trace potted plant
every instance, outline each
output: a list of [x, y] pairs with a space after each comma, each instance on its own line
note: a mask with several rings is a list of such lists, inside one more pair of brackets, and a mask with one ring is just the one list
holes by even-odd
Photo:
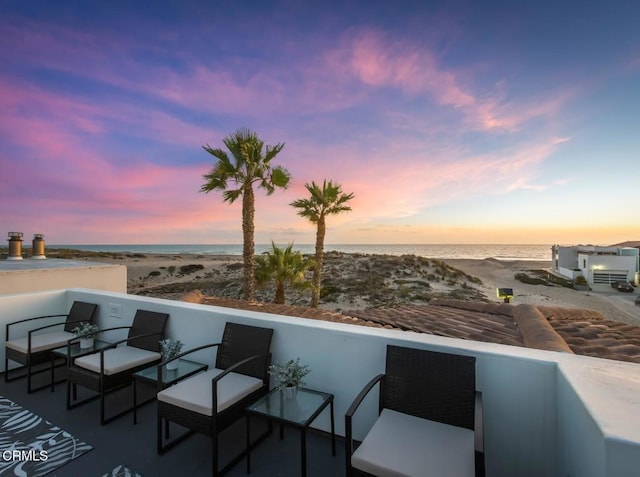
[[100, 329], [96, 325], [89, 322], [83, 322], [71, 330], [75, 335], [80, 338], [80, 348], [89, 348], [93, 347], [94, 343], [94, 334]]
[[[160, 341], [161, 349], [162, 360], [165, 361], [174, 358], [179, 355], [182, 348], [184, 344], [179, 340], [175, 340], [168, 338]], [[166, 364], [166, 369], [171, 370], [178, 368], [178, 359]]]
[[294, 361], [292, 359], [284, 363], [277, 362], [269, 367], [269, 374], [273, 376], [277, 384], [277, 387], [282, 391], [284, 391], [287, 398], [295, 398], [298, 386], [306, 384], [303, 379], [310, 371], [309, 367], [300, 363], [300, 358], [298, 358]]

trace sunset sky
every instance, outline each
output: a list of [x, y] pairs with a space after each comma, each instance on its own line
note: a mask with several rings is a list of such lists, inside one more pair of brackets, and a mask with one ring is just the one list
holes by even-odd
[[0, 238], [10, 231], [23, 231], [27, 245], [34, 233], [44, 233], [48, 244], [242, 243], [240, 204], [228, 205], [219, 194], [198, 192], [215, 160], [201, 146], [223, 147], [222, 138], [243, 126], [256, 131], [267, 144], [286, 143], [274, 163], [286, 167], [293, 177], [289, 189], [269, 196], [256, 193], [256, 243], [313, 243], [315, 229], [288, 204], [307, 195], [304, 183], [331, 179], [355, 195], [350, 213], [329, 218], [326, 243], [591, 243], [605, 245], [640, 238], [640, 1], [624, 1], [321, 1], [47, 1], [1, 0], [0, 17]]

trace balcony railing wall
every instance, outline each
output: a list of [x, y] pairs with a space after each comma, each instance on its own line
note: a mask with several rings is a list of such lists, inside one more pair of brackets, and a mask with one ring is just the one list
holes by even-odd
[[[344, 434], [344, 413], [356, 394], [371, 377], [383, 371], [386, 345], [393, 344], [475, 356], [477, 360], [477, 385], [484, 397], [486, 475], [510, 477], [568, 476], [575, 477], [620, 477], [630, 475], [640, 466], [639, 404], [630, 397], [640, 394], [640, 367], [636, 365], [523, 348], [440, 337], [425, 334], [320, 321], [84, 289], [72, 289], [50, 292], [0, 296], [0, 315], [2, 323], [25, 317], [67, 311], [74, 299], [99, 303], [98, 323], [101, 327], [128, 326], [138, 308], [169, 313], [168, 335], [183, 341], [187, 348], [219, 341], [225, 322], [230, 321], [275, 328], [272, 349], [274, 362], [300, 357], [311, 369], [306, 386], [335, 394], [336, 432]], [[370, 398], [355, 424], [356, 432], [362, 435], [373, 420], [376, 402]], [[329, 416], [321, 415], [314, 425], [323, 430], [329, 430]], [[212, 354], [201, 354], [197, 358], [212, 365]], [[610, 387], [611, 374], [617, 376], [618, 387]], [[625, 430], [629, 425], [636, 430]]]

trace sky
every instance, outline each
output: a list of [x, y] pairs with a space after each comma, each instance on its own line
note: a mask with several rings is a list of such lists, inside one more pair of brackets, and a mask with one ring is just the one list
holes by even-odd
[[246, 126], [269, 145], [286, 144], [272, 164], [285, 167], [293, 176], [288, 189], [268, 196], [256, 191], [255, 243], [314, 243], [315, 226], [297, 214], [290, 202], [308, 195], [304, 184], [332, 180], [354, 195], [351, 212], [328, 218], [326, 244], [501, 244], [610, 244], [640, 239], [640, 220], [637, 211], [640, 189], [640, 4], [637, 0], [407, 1], [194, 1], [1, 0], [0, 15], [0, 237], [11, 231], [24, 232], [27, 245], [34, 233], [44, 233], [47, 244], [242, 244], [241, 203], [227, 204], [220, 193], [199, 191], [216, 160], [202, 146], [224, 147], [222, 138]]

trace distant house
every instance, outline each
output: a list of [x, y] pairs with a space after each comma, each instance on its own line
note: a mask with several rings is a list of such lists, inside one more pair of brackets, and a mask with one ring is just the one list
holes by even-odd
[[552, 267], [555, 272], [572, 280], [582, 275], [590, 285], [609, 285], [615, 281], [628, 281], [637, 285], [639, 280], [640, 264], [640, 249], [632, 247], [581, 245], [575, 246], [565, 246], [553, 245], [552, 250]]

